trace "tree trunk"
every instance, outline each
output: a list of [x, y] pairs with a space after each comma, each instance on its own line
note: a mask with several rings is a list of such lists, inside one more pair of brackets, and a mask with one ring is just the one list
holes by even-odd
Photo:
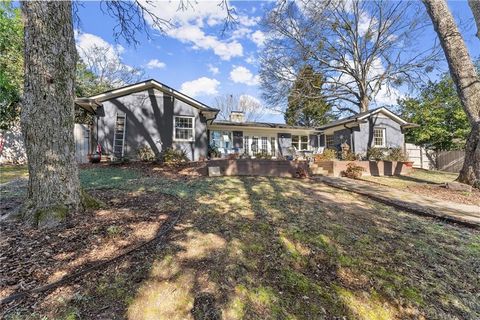
[[473, 14], [475, 22], [476, 22], [477, 30], [476, 36], [480, 39], [480, 1], [478, 0], [468, 0], [468, 2]]
[[457, 92], [461, 101], [463, 108], [466, 113], [472, 128], [471, 132], [467, 140], [465, 148], [465, 160], [458, 179], [461, 182], [480, 188], [480, 84], [480, 80], [461, 34], [459, 32], [452, 15], [448, 8], [447, 3], [443, 0], [423, 0], [433, 24], [434, 28], [438, 35], [448, 63], [451, 76], [456, 86]]
[[370, 101], [367, 95], [365, 93], [361, 98], [359, 106], [359, 111], [360, 113], [364, 112], [368, 112], [369, 108], [369, 105]]
[[68, 1], [35, 2], [25, 1], [21, 3], [25, 27], [25, 70], [24, 95], [21, 113], [21, 122], [28, 161], [29, 177], [28, 194], [23, 213], [25, 220], [40, 227], [54, 226], [66, 220], [68, 216], [83, 209], [81, 202], [81, 192], [75, 155], [74, 138], [74, 83], [76, 60], [76, 53], [72, 21], [72, 3]]

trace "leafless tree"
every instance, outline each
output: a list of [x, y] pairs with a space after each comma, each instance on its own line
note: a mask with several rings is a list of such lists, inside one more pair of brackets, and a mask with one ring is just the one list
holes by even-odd
[[[22, 218], [37, 226], [53, 226], [66, 221], [72, 215], [81, 212], [84, 207], [86, 196], [81, 190], [76, 162], [73, 131], [74, 117], [74, 88], [77, 58], [74, 37], [73, 26], [75, 11], [71, 1], [21, 1], [21, 7], [25, 26], [24, 39], [25, 55], [24, 96], [22, 101], [21, 124], [25, 142], [29, 173], [29, 185]], [[102, 5], [106, 13], [117, 19], [118, 24], [114, 31], [115, 38], [124, 38], [129, 44], [137, 44], [138, 33], [148, 32], [150, 26], [147, 21], [158, 31], [165, 30], [169, 22], [154, 14], [150, 6], [162, 4], [149, 1], [103, 1]], [[231, 18], [232, 10], [224, 0], [219, 0], [226, 11], [226, 22]], [[181, 4], [188, 4], [189, 0], [183, 0]]]
[[445, 0], [423, 0], [441, 44], [447, 60], [451, 76], [455, 84], [461, 102], [472, 128], [466, 143], [465, 150], [465, 160], [458, 179], [461, 182], [469, 184], [480, 188], [480, 79], [461, 34], [449, 9]]
[[389, 94], [395, 87], [411, 85], [425, 80], [436, 65], [439, 58], [439, 49], [434, 42], [431, 48], [425, 49], [425, 45], [417, 46], [427, 23], [425, 12], [419, 4], [411, 1], [383, 1], [379, 0], [365, 1], [356, 0], [320, 1], [315, 0], [294, 2], [285, 0], [278, 3], [264, 21], [267, 37], [265, 48], [262, 55], [260, 76], [265, 100], [272, 106], [285, 105], [285, 100], [299, 70], [307, 64], [313, 67], [316, 72], [323, 75], [322, 95], [328, 102], [337, 106], [339, 111], [354, 113], [368, 110], [370, 104], [380, 92]]
[[215, 98], [214, 107], [220, 110], [217, 118], [221, 120], [229, 120], [232, 111], [240, 111], [244, 113], [244, 119], [248, 122], [257, 121], [263, 117], [266, 112], [266, 108], [261, 102], [254, 98], [248, 95], [242, 94], [243, 95], [225, 94]]
[[90, 72], [94, 73], [98, 77], [94, 80], [97, 81], [99, 87], [110, 87], [112, 88], [138, 82], [144, 77], [144, 70], [138, 67], [132, 67], [123, 63], [120, 58], [120, 53], [117, 48], [107, 45], [95, 45], [86, 49], [78, 48], [82, 61]]

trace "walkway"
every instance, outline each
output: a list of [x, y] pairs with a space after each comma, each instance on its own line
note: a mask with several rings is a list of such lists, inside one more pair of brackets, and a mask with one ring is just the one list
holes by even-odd
[[357, 193], [371, 198], [377, 201], [400, 208], [400, 209], [427, 216], [434, 217], [480, 229], [480, 207], [473, 205], [459, 204], [419, 195], [384, 186], [377, 185], [362, 181], [335, 177], [320, 176], [313, 179], [320, 181], [330, 186], [341, 189]]

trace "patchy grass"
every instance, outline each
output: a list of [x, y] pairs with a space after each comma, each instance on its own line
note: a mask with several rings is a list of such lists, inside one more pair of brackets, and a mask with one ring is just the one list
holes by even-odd
[[0, 184], [6, 183], [11, 181], [15, 179], [24, 178], [28, 177], [28, 169], [26, 165], [0, 165]]
[[445, 188], [444, 184], [455, 180], [459, 174], [437, 171], [433, 171], [421, 169], [414, 169], [411, 174], [404, 176], [378, 176], [380, 177], [365, 176], [360, 179], [367, 181], [418, 194], [458, 203], [471, 204], [480, 206], [480, 190], [473, 189], [472, 192], [453, 191]]
[[453, 181], [458, 177], [458, 174], [453, 173], [430, 170], [418, 169], [413, 169], [412, 173], [406, 176], [381, 176], [377, 177], [371, 176], [365, 176], [361, 178], [365, 180], [383, 184], [388, 186], [401, 189], [405, 189], [411, 186], [415, 186], [421, 184], [442, 184]]
[[104, 172], [88, 171], [81, 181], [96, 181], [92, 177], [102, 177], [92, 188], [116, 185], [111, 181], [118, 181], [118, 188], [145, 191], [166, 191], [181, 197], [190, 210], [177, 225], [167, 244], [131, 255], [119, 263], [82, 279], [80, 283], [57, 290], [50, 295], [37, 298], [35, 309], [28, 305], [28, 311], [52, 319], [60, 318], [69, 312], [80, 318], [175, 319], [329, 319], [344, 317], [348, 319], [474, 319], [480, 316], [479, 288], [480, 232], [405, 213], [354, 194], [330, 188], [318, 183], [285, 178], [237, 177], [205, 178], [186, 180], [147, 176], [115, 169]]
[[140, 177], [139, 173], [135, 170], [127, 167], [113, 166], [99, 166], [97, 167], [90, 167], [83, 169], [81, 169], [79, 174], [82, 186], [85, 189], [127, 189], [131, 188], [132, 181]]

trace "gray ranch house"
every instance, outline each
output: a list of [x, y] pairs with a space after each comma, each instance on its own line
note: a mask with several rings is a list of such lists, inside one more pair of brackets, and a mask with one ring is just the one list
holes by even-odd
[[135, 160], [140, 147], [149, 146], [157, 156], [164, 150], [168, 148], [180, 149], [185, 151], [191, 161], [196, 161], [208, 158], [209, 146], [215, 147], [224, 158], [233, 153], [245, 154], [253, 157], [260, 153], [266, 153], [275, 158], [292, 155], [292, 152], [316, 153], [325, 148], [339, 149], [342, 143], [348, 143], [354, 153], [365, 153], [369, 147], [404, 147], [404, 129], [413, 126], [384, 107], [329, 123], [318, 128], [296, 127], [283, 124], [260, 122], [246, 122], [242, 112], [232, 112], [229, 120], [215, 120], [219, 111], [204, 104], [155, 80], [151, 79], [109, 91], [87, 98], [76, 99], [76, 104], [95, 115], [95, 122], [91, 129], [89, 151], [94, 151], [97, 143], [102, 147], [102, 154], [115, 158], [127, 157]]

